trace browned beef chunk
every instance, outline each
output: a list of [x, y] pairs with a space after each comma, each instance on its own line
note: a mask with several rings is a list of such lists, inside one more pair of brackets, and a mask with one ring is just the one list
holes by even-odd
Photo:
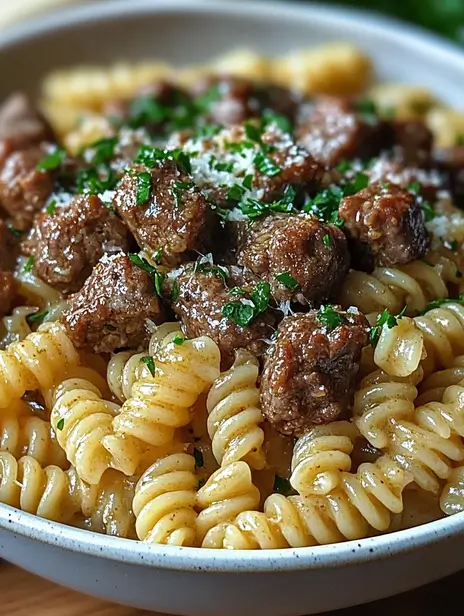
[[255, 276], [270, 283], [273, 296], [279, 302], [288, 300], [313, 305], [317, 305], [333, 296], [340, 287], [349, 267], [349, 254], [346, 240], [342, 231], [336, 226], [322, 222], [312, 216], [304, 214], [294, 215], [282, 214], [268, 217], [253, 224], [250, 228], [247, 240], [237, 256], [238, 263], [252, 271]]
[[261, 403], [264, 416], [281, 434], [299, 436], [314, 425], [329, 423], [348, 410], [352, 402], [362, 349], [368, 342], [369, 324], [362, 314], [340, 313], [340, 318], [325, 320], [320, 318], [321, 312], [312, 312], [285, 317], [279, 326], [277, 338], [267, 355], [261, 382]]
[[297, 145], [291, 136], [280, 129], [274, 122], [262, 132], [257, 124], [252, 125], [251, 120], [249, 125], [236, 125], [224, 128], [213, 136], [195, 137], [190, 138], [182, 133], [173, 134], [169, 142], [168, 147], [182, 147], [187, 153], [191, 153], [192, 174], [195, 182], [215, 203], [223, 207], [232, 207], [239, 201], [245, 201], [250, 198], [268, 203], [279, 199], [290, 185], [299, 195], [318, 187], [324, 170], [305, 149]]
[[128, 250], [129, 244], [129, 231], [119, 217], [107, 208], [97, 196], [85, 195], [78, 195], [67, 205], [57, 208], [53, 214], [42, 213], [38, 215], [29, 237], [23, 244], [23, 253], [34, 256], [36, 272], [47, 283], [65, 293], [78, 291], [104, 253], [115, 253]]
[[53, 132], [49, 124], [33, 105], [26, 95], [19, 93], [15, 93], [8, 98], [0, 108], [0, 140], [7, 140], [14, 149], [17, 149], [34, 144], [38, 144], [45, 141], [55, 142], [56, 140]]
[[197, 102], [206, 109], [204, 117], [206, 121], [226, 126], [239, 124], [252, 117], [258, 117], [267, 110], [280, 114], [293, 121], [298, 110], [298, 99], [296, 95], [286, 88], [270, 85], [262, 86], [244, 78], [229, 76], [214, 76], [205, 79], [195, 84], [191, 92]]
[[223, 368], [229, 367], [233, 361], [235, 348], [245, 348], [257, 356], [261, 355], [266, 347], [264, 340], [270, 338], [274, 330], [275, 314], [268, 310], [259, 315], [247, 326], [242, 326], [222, 314], [226, 303], [243, 301], [244, 296], [231, 294], [231, 288], [239, 287], [245, 292], [250, 292], [255, 286], [245, 279], [242, 270], [236, 267], [220, 268], [206, 264], [190, 263], [182, 268], [174, 283], [173, 279], [170, 283], [178, 285], [178, 297], [172, 304], [174, 311], [181, 319], [186, 335], [190, 337], [206, 335], [212, 338], [220, 348]]
[[20, 230], [27, 230], [31, 225], [34, 215], [43, 207], [53, 190], [53, 177], [51, 171], [38, 171], [37, 166], [46, 154], [40, 146], [33, 145], [27, 148], [9, 153], [0, 162], [0, 204], [12, 219], [13, 225]]
[[371, 185], [357, 193], [343, 198], [339, 208], [339, 217], [345, 221], [344, 229], [349, 240], [353, 264], [355, 268], [371, 272], [374, 266], [390, 267], [407, 263], [425, 255], [430, 243], [430, 238], [425, 226], [424, 215], [419, 198], [395, 184], [380, 182]]
[[433, 135], [424, 122], [415, 120], [394, 120], [391, 125], [393, 130], [393, 139], [394, 149], [398, 157], [405, 166], [415, 166], [420, 167], [428, 165], [430, 161], [433, 142]]
[[14, 251], [12, 248], [11, 236], [4, 221], [0, 219], [0, 317], [8, 313], [11, 309], [15, 294], [15, 282], [11, 270], [14, 264]]
[[386, 181], [397, 185], [406, 190], [410, 190], [416, 192], [429, 202], [434, 203], [437, 199], [437, 194], [443, 186], [443, 180], [442, 173], [435, 169], [424, 169], [414, 166], [405, 166], [399, 157], [393, 157], [381, 156], [374, 162], [366, 172], [369, 175], [370, 183], [382, 182]]
[[132, 263], [128, 256], [120, 254], [109, 257], [104, 256], [96, 266], [80, 291], [72, 297], [69, 309], [65, 312], [62, 318], [71, 339], [78, 348], [85, 348], [97, 353], [114, 351], [124, 347], [137, 348], [149, 338], [149, 321], [160, 324], [163, 320], [160, 304], [155, 293], [153, 280], [150, 275]]
[[16, 243], [15, 239], [10, 232], [5, 221], [0, 219], [0, 270], [6, 271], [14, 269], [16, 255], [15, 244]]
[[16, 290], [15, 280], [12, 272], [8, 271], [0, 271], [0, 317], [2, 317], [9, 313], [12, 307], [15, 296]]
[[[162, 262], [167, 265], [174, 265], [188, 259], [193, 250], [204, 251], [208, 236], [214, 223], [213, 215], [203, 194], [197, 189], [190, 176], [172, 160], [158, 161], [154, 169], [147, 169], [142, 166], [135, 166], [124, 176], [116, 192], [113, 202], [118, 212], [133, 234], [140, 247], [152, 255], [162, 249]], [[140, 198], [141, 178], [147, 178], [146, 200]]]
[[318, 162], [328, 167], [333, 167], [345, 159], [359, 158], [364, 159], [369, 158], [382, 150], [388, 143], [389, 128], [373, 113], [364, 113], [357, 107], [358, 103], [345, 98], [319, 97], [312, 102], [302, 105], [295, 132], [298, 142], [311, 153]]
[[434, 160], [440, 170], [444, 173], [445, 179], [445, 187], [450, 190], [454, 202], [459, 208], [464, 208], [464, 146], [458, 146], [440, 149], [434, 152]]

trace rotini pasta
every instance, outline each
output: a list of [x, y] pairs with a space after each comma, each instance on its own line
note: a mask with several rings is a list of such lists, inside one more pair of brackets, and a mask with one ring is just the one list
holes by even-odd
[[68, 337], [63, 326], [55, 323], [48, 323], [40, 326], [37, 332], [29, 334], [23, 341], [10, 345], [6, 351], [0, 351], [0, 408], [5, 408], [15, 399], [20, 398], [27, 390], [42, 389], [50, 388], [59, 381], [69, 368], [79, 363], [79, 356], [72, 343]]
[[254, 469], [262, 469], [265, 464], [265, 458], [262, 446], [264, 439], [264, 433], [260, 425], [264, 421], [260, 408], [260, 392], [256, 384], [259, 370], [256, 358], [246, 351], [240, 349], [236, 354], [235, 360], [231, 369], [221, 375], [213, 384], [209, 392], [207, 400], [208, 420], [208, 432], [212, 442], [213, 453], [219, 464], [223, 466], [239, 460], [244, 460]]
[[451, 472], [440, 496], [440, 506], [442, 511], [447, 515], [451, 515], [463, 512], [464, 510], [464, 466], [459, 466]]
[[385, 325], [382, 328], [379, 339], [376, 345], [373, 357], [374, 364], [379, 367], [385, 372], [393, 376], [406, 377], [414, 373], [417, 369], [424, 355], [424, 341], [422, 333], [415, 323], [414, 319], [403, 317], [397, 320], [397, 324], [393, 327]]
[[455, 385], [464, 380], [464, 356], [462, 355], [454, 359], [452, 367], [435, 372], [425, 379], [419, 385], [419, 395], [415, 402], [417, 407], [432, 401], [441, 402], [446, 388], [451, 385]]
[[183, 546], [193, 546], [196, 542], [196, 521], [197, 515], [194, 509], [196, 502], [196, 492], [198, 480], [195, 474], [195, 458], [185, 452], [168, 456], [157, 461], [144, 472], [136, 486], [133, 504], [134, 513], [136, 517], [136, 529], [138, 538], [144, 541], [152, 543]]

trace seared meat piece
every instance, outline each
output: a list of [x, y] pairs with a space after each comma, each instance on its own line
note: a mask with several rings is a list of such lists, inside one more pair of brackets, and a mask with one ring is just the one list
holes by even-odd
[[374, 113], [367, 113], [357, 110], [359, 103], [348, 99], [327, 97], [318, 97], [313, 102], [302, 105], [295, 132], [298, 143], [311, 153], [316, 161], [328, 167], [333, 167], [345, 159], [359, 158], [366, 159], [380, 152], [388, 143], [388, 137], [389, 131], [386, 123], [381, 121]]
[[7, 140], [13, 149], [17, 149], [34, 144], [38, 144], [45, 141], [55, 142], [56, 140], [52, 129], [46, 120], [33, 105], [26, 95], [19, 93], [14, 93], [3, 104], [0, 108], [0, 140]]
[[425, 226], [424, 215], [419, 198], [395, 184], [380, 182], [371, 185], [357, 193], [343, 198], [339, 207], [339, 217], [345, 221], [344, 230], [349, 240], [353, 266], [359, 270], [370, 271], [376, 266], [390, 267], [407, 263], [424, 256], [430, 244], [430, 237]]
[[399, 157], [392, 158], [384, 156], [380, 156], [366, 172], [369, 176], [370, 183], [382, 182], [386, 181], [390, 183], [395, 184], [406, 190], [416, 192], [429, 202], [434, 203], [437, 199], [437, 194], [441, 189], [443, 182], [442, 174], [435, 169], [423, 169], [413, 166], [409, 167], [404, 165]]
[[317, 305], [333, 296], [340, 287], [349, 267], [349, 255], [347, 243], [344, 234], [338, 227], [323, 222], [312, 216], [304, 214], [294, 215], [282, 214], [268, 217], [251, 225], [247, 239], [243, 247], [237, 254], [238, 263], [252, 271], [254, 275], [269, 282], [271, 286], [272, 293], [277, 302], [289, 300], [304, 304]]
[[457, 207], [464, 208], [464, 146], [460, 145], [454, 147], [441, 149], [434, 152], [434, 163], [444, 172], [445, 178], [445, 185], [450, 191], [454, 202]]
[[153, 278], [147, 273], [133, 264], [125, 254], [104, 256], [96, 266], [80, 291], [72, 297], [69, 309], [62, 315], [62, 320], [73, 343], [79, 348], [85, 348], [96, 353], [112, 352], [123, 347], [137, 348], [148, 340], [150, 320], [159, 325], [163, 320], [160, 304], [155, 293]]
[[314, 425], [329, 423], [348, 410], [352, 402], [362, 349], [368, 342], [369, 325], [365, 317], [359, 313], [338, 313], [329, 306], [322, 310], [285, 317], [279, 325], [277, 339], [267, 354], [261, 381], [261, 405], [264, 416], [280, 432], [286, 435], [299, 436]]
[[274, 314], [268, 310], [260, 314], [247, 326], [241, 326], [223, 315], [224, 306], [230, 302], [239, 302], [242, 296], [232, 294], [230, 290], [235, 287], [239, 287], [248, 292], [255, 286], [245, 279], [242, 270], [236, 267], [220, 268], [206, 264], [190, 263], [183, 266], [175, 281], [171, 278], [171, 285], [175, 283], [178, 290], [178, 297], [172, 304], [173, 311], [180, 317], [186, 336], [192, 337], [207, 335], [217, 343], [221, 351], [222, 365], [225, 370], [234, 360], [234, 349], [245, 348], [257, 356], [262, 354], [266, 346], [264, 340], [271, 337], [276, 318]]
[[206, 121], [225, 126], [239, 124], [252, 117], [258, 117], [266, 110], [271, 110], [286, 117], [292, 122], [297, 112], [298, 106], [298, 99], [296, 94], [285, 88], [272, 85], [262, 86], [245, 78], [229, 76], [213, 76], [203, 80], [193, 86], [192, 93], [198, 103], [204, 97], [206, 104], [204, 117]]
[[57, 208], [53, 214], [42, 213], [37, 216], [29, 237], [23, 244], [23, 254], [34, 255], [36, 272], [47, 283], [65, 293], [78, 291], [103, 254], [120, 252], [128, 249], [130, 236], [129, 232], [119, 217], [107, 208], [97, 196], [79, 195], [72, 199], [68, 205]]
[[53, 190], [53, 174], [49, 171], [37, 171], [37, 164], [45, 157], [45, 152], [40, 146], [32, 146], [5, 155], [0, 162], [0, 204], [6, 211], [12, 219], [13, 225], [20, 230], [27, 230], [31, 225], [34, 215], [43, 207]]
[[[157, 162], [153, 169], [148, 169], [142, 166], [135, 166], [124, 175], [116, 191], [113, 202], [123, 220], [132, 232], [140, 247], [152, 255], [162, 249], [162, 262], [167, 265], [175, 265], [189, 258], [189, 253], [194, 250], [203, 251], [207, 243], [207, 237], [214, 223], [214, 217], [204, 195], [197, 189], [190, 175], [172, 160], [163, 160]], [[139, 189], [141, 178], [146, 179], [146, 200], [141, 201]]]
[[12, 272], [8, 271], [0, 271], [0, 317], [2, 317], [9, 313], [12, 307], [13, 301], [15, 297], [16, 289], [15, 280]]
[[430, 161], [433, 142], [433, 135], [424, 122], [415, 120], [394, 120], [391, 124], [393, 131], [393, 139], [394, 149], [397, 156], [405, 166], [427, 166]]
[[219, 205], [228, 207], [251, 198], [266, 202], [270, 202], [280, 199], [290, 184], [300, 194], [319, 186], [324, 170], [305, 149], [296, 145], [291, 135], [282, 131], [275, 123], [269, 124], [264, 131], [251, 121], [245, 125], [236, 125], [223, 129], [213, 136], [191, 137], [178, 133], [174, 134], [168, 143], [168, 147], [181, 147], [188, 153], [192, 153], [191, 160], [192, 174], [196, 184]]

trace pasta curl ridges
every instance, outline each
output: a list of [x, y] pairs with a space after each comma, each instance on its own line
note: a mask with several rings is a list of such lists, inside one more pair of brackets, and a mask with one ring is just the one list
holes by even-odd
[[15, 406], [14, 404], [0, 413], [0, 451], [10, 452], [16, 459], [26, 455], [33, 457], [43, 466], [50, 465], [55, 465], [65, 469], [69, 464], [63, 451], [59, 445], [50, 423], [31, 413], [23, 402], [18, 401]]
[[292, 461], [292, 471], [290, 482], [293, 488], [301, 495], [318, 494], [326, 494], [332, 491], [341, 482], [341, 471], [351, 471], [351, 460], [350, 455], [353, 449], [354, 443], [359, 433], [356, 427], [348, 421], [337, 421], [321, 426], [315, 427], [302, 437], [298, 439], [295, 445]]
[[422, 333], [427, 356], [422, 365], [427, 376], [438, 369], [452, 367], [455, 357], [464, 353], [464, 306], [456, 302], [449, 302], [431, 310], [425, 314], [414, 318], [415, 323]]
[[177, 453], [166, 457], [155, 462], [144, 473], [137, 484], [133, 501], [133, 507], [136, 518], [136, 529], [138, 538], [151, 543], [184, 546], [194, 546], [196, 542], [196, 521], [197, 515], [195, 511], [196, 495], [198, 480], [195, 474], [195, 458], [187, 453]]
[[161, 349], [154, 360], [155, 367], [154, 376], [150, 375], [141, 378], [132, 386], [132, 396], [122, 405], [120, 414], [113, 420], [114, 435], [104, 437], [103, 444], [112, 455], [121, 459], [118, 453], [125, 442], [144, 444], [155, 446], [162, 446], [172, 441], [175, 429], [187, 425], [191, 418], [191, 409], [202, 392], [206, 391], [219, 376], [220, 353], [216, 343], [206, 336], [190, 340], [186, 340], [181, 344], [169, 343]]
[[451, 515], [463, 512], [464, 510], [464, 466], [459, 466], [452, 471], [444, 488], [440, 497], [440, 509], [447, 515]]
[[90, 384], [105, 397], [110, 397], [111, 393], [105, 378], [100, 375], [95, 369], [82, 365], [78, 365], [67, 371], [63, 377], [60, 383], [52, 387], [40, 390], [42, 395], [47, 409], [52, 409], [55, 399], [60, 396], [60, 392], [64, 389], [68, 390], [72, 389], [72, 382], [76, 383], [76, 389], [84, 381]]
[[407, 377], [417, 370], [424, 354], [424, 339], [422, 333], [415, 323], [414, 319], [406, 317], [399, 318], [396, 325], [392, 328], [385, 324], [382, 328], [381, 333], [374, 352], [373, 358], [375, 365], [379, 367], [389, 375], [401, 377]]
[[392, 377], [380, 370], [374, 372], [363, 379], [354, 397], [353, 410], [356, 425], [361, 434], [377, 449], [384, 449], [390, 444], [389, 425], [390, 419], [411, 419], [414, 414], [414, 401], [417, 396], [417, 389], [415, 385], [421, 380], [422, 372], [420, 368], [408, 378]]
[[150, 339], [148, 350], [149, 355], [155, 356], [159, 353], [161, 349], [172, 343], [175, 338], [181, 334], [180, 324], [177, 322], [166, 322], [156, 327]]
[[51, 423], [60, 445], [66, 453], [67, 458], [76, 469], [79, 477], [90, 484], [96, 484], [100, 481], [103, 474], [113, 463], [112, 457], [102, 444], [103, 437], [112, 433], [112, 421], [119, 407], [113, 403], [103, 400], [99, 389], [89, 381], [75, 378], [62, 382], [55, 392], [53, 399], [53, 406], [51, 414]]
[[464, 380], [464, 354], [454, 359], [452, 367], [438, 371], [432, 374], [421, 383], [419, 387], [419, 396], [416, 400], [416, 406], [423, 405], [433, 401], [437, 402], [441, 402], [445, 391], [448, 386], [457, 384]]
[[54, 466], [42, 467], [33, 457], [25, 456], [18, 460], [8, 452], [0, 452], [0, 502], [53, 521], [68, 523], [79, 511], [91, 520], [90, 528], [125, 537], [133, 535], [133, 517], [131, 511], [131, 505], [135, 481], [115, 471], [109, 471], [102, 479], [99, 485], [89, 486], [80, 479], [73, 467], [66, 471]]
[[141, 361], [146, 353], [135, 353], [131, 351], [122, 351], [113, 355], [108, 363], [107, 374], [107, 379], [109, 387], [112, 393], [119, 401], [123, 402], [131, 396], [133, 384], [143, 376], [148, 376], [149, 372], [147, 366]]
[[197, 520], [197, 533], [200, 540], [214, 527], [220, 524], [233, 521], [240, 512], [257, 509], [260, 498], [259, 490], [253, 485], [250, 467], [243, 461], [237, 461], [225, 467], [221, 467], [211, 475], [206, 483], [197, 493], [197, 507], [200, 511]]
[[352, 540], [366, 537], [372, 528], [381, 531], [387, 530], [390, 524], [392, 513], [399, 513], [403, 510], [402, 492], [412, 478], [405, 472], [388, 456], [382, 456], [374, 463], [365, 463], [360, 466], [356, 474], [342, 472], [340, 485], [327, 495], [289, 496], [273, 494], [267, 498], [264, 507], [264, 513], [249, 511], [240, 513], [232, 524], [222, 523], [209, 531], [203, 542], [203, 547], [237, 549], [264, 549], [289, 547], [300, 547], [333, 543], [347, 539]]
[[397, 314], [407, 305], [407, 315], [415, 315], [425, 310], [430, 301], [449, 297], [448, 283], [456, 284], [458, 271], [456, 264], [448, 257], [432, 252], [427, 255], [427, 262], [417, 260], [397, 268], [378, 267], [370, 274], [354, 270], [350, 271], [345, 280], [342, 291], [341, 302], [344, 308], [355, 306], [365, 313], [380, 313], [386, 308], [393, 314]]
[[48, 323], [40, 326], [37, 332], [29, 334], [22, 342], [13, 343], [6, 351], [0, 351], [0, 408], [6, 408], [13, 400], [21, 397], [27, 390], [46, 389], [59, 382], [69, 368], [79, 363], [80, 359], [76, 350], [67, 335], [63, 326], [57, 323]]
[[212, 442], [213, 453], [218, 463], [222, 466], [244, 459], [253, 469], [263, 469], [266, 461], [262, 447], [264, 439], [264, 433], [260, 425], [263, 421], [260, 405], [260, 393], [257, 384], [259, 369], [258, 363], [255, 357], [245, 350], [238, 350], [233, 365], [230, 370], [222, 374], [213, 384], [207, 398], [207, 410], [209, 414], [207, 422], [208, 432]]

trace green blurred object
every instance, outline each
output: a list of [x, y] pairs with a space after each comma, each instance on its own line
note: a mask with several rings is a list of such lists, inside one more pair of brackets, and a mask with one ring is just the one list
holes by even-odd
[[386, 14], [421, 26], [452, 39], [464, 46], [464, 0], [326, 0], [327, 3], [352, 6]]

